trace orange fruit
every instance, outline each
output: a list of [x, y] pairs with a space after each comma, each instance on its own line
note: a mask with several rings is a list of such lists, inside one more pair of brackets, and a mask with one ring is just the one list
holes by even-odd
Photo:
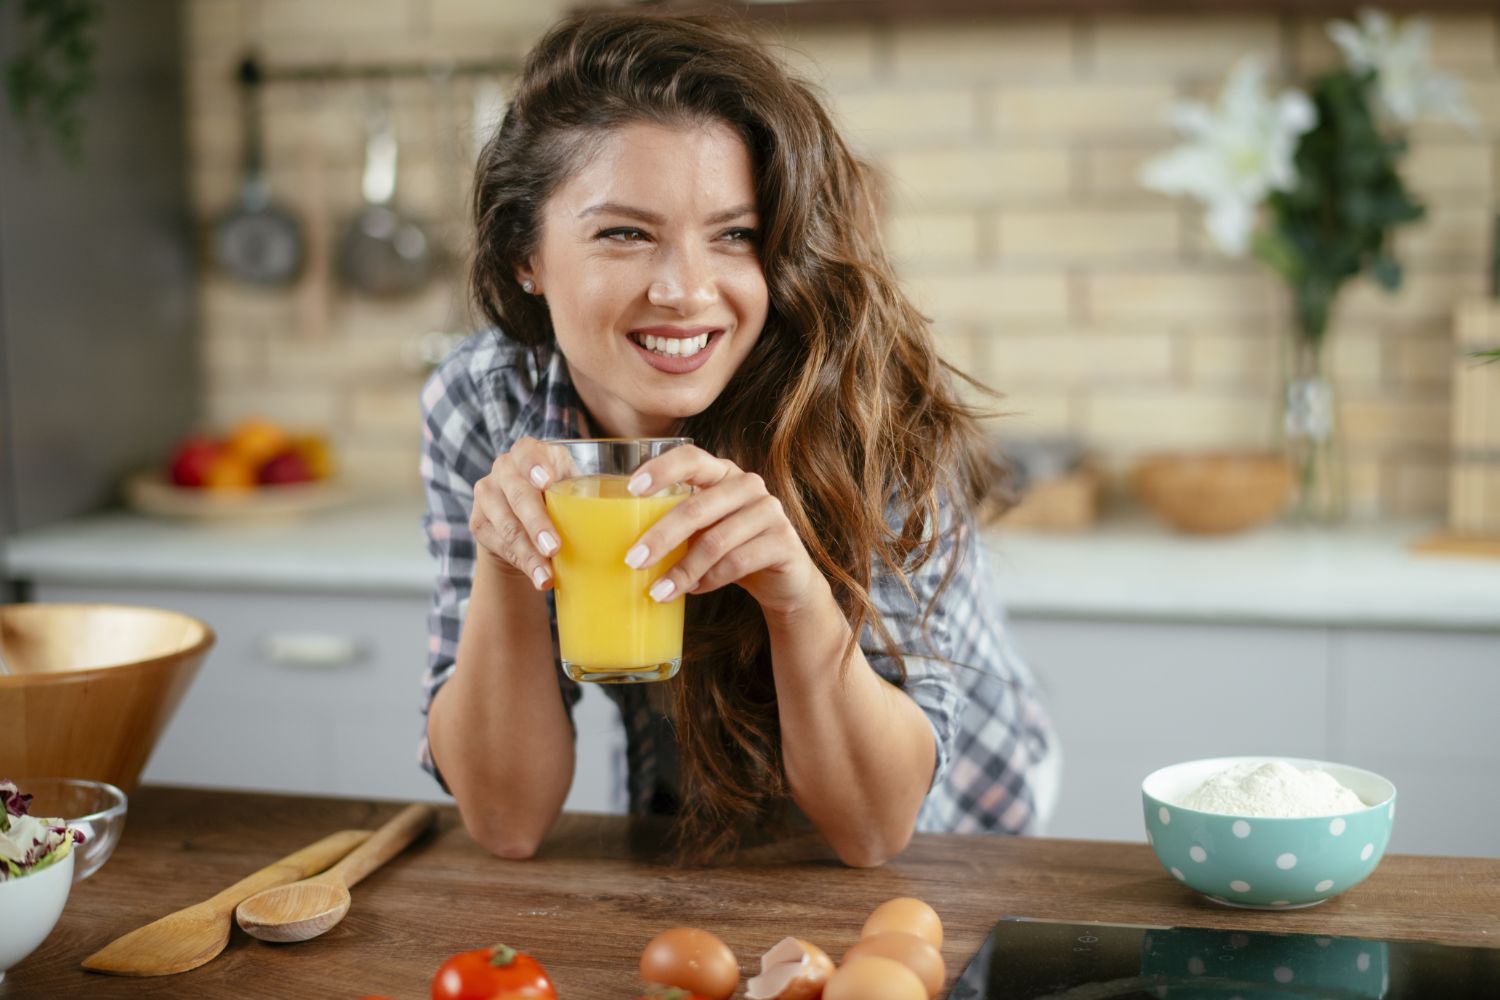
[[239, 422], [231, 432], [227, 443], [228, 449], [247, 461], [254, 471], [288, 447], [290, 442], [287, 434], [280, 426], [271, 421], [259, 418], [252, 418]]
[[293, 437], [291, 449], [302, 458], [314, 479], [320, 480], [329, 478], [333, 471], [333, 458], [331, 446], [324, 436], [317, 434], [306, 434]]
[[227, 450], [219, 452], [208, 466], [203, 478], [203, 485], [212, 491], [233, 491], [253, 489], [257, 483], [257, 467], [238, 452]]

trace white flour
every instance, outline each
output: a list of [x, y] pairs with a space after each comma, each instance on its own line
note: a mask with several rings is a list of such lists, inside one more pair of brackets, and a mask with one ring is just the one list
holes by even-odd
[[1244, 762], [1229, 767], [1213, 775], [1181, 801], [1182, 806], [1200, 811], [1220, 814], [1286, 818], [1330, 815], [1363, 809], [1367, 806], [1358, 796], [1326, 772], [1318, 769], [1303, 771], [1283, 761], [1274, 760], [1262, 763]]

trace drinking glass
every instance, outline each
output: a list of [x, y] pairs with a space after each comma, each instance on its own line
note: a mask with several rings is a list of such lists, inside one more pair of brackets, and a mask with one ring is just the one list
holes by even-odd
[[640, 465], [672, 448], [692, 442], [687, 438], [568, 439], [548, 442], [558, 477], [543, 494], [549, 515], [560, 536], [560, 548], [552, 557], [558, 633], [563, 670], [575, 681], [625, 683], [667, 680], [676, 674], [681, 664], [684, 608], [682, 595], [660, 604], [649, 596], [649, 587], [675, 564], [686, 549], [685, 542], [647, 570], [632, 569], [624, 557], [648, 528], [691, 493], [689, 486], [674, 484], [645, 497], [632, 495], [626, 486]]

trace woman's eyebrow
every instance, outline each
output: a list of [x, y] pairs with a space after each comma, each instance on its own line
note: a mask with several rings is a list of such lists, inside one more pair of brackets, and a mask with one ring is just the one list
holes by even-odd
[[[660, 214], [644, 209], [613, 202], [601, 202], [588, 207], [578, 213], [577, 218], [581, 219], [600, 214], [617, 215], [635, 219], [653, 225], [662, 225], [665, 220]], [[711, 215], [705, 221], [705, 225], [715, 225], [730, 221], [743, 215], [752, 214], [756, 211], [754, 204], [747, 204], [734, 207]]]

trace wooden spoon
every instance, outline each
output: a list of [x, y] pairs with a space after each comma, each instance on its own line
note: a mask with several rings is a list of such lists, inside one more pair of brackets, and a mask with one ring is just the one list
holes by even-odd
[[232, 910], [242, 901], [266, 889], [290, 883], [327, 868], [373, 836], [370, 831], [350, 830], [334, 833], [258, 871], [207, 900], [168, 915], [118, 938], [83, 961], [82, 966], [89, 971], [128, 976], [159, 976], [186, 972], [207, 962], [224, 950], [230, 935]]
[[436, 817], [435, 808], [414, 803], [377, 830], [369, 840], [321, 875], [261, 892], [239, 904], [235, 914], [237, 923], [246, 933], [265, 941], [290, 942], [307, 940], [323, 933], [338, 923], [346, 914], [351, 904], [349, 888], [403, 849], [426, 830]]

